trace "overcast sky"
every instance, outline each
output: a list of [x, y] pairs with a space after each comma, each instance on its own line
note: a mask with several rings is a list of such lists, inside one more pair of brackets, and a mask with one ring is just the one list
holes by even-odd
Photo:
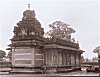
[[1, 49], [7, 52], [6, 48], [8, 48], [7, 44], [8, 45], [10, 44], [10, 40], [13, 36], [13, 29], [17, 22], [19, 22], [22, 18], [23, 10], [24, 12], [27, 8], [29, 2], [31, 5], [31, 10], [35, 10], [36, 16], [36, 17], [41, 23], [41, 24], [45, 31], [47, 31], [49, 29], [48, 25], [53, 22], [57, 20], [58, 20], [62, 21], [71, 25], [71, 27], [75, 29], [76, 31], [77, 32], [73, 34], [73, 38], [74, 36], [77, 42], [78, 40], [80, 45], [80, 49], [81, 49], [85, 51], [84, 56], [87, 57], [91, 58], [97, 55], [93, 53], [93, 49], [97, 46], [100, 45], [100, 1], [98, 0], [0, 0], [0, 49]]

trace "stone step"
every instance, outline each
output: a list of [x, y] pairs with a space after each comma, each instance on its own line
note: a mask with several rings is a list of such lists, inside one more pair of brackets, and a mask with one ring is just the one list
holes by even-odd
[[57, 69], [57, 73], [69, 72], [72, 72], [74, 70], [72, 69], [66, 69], [62, 68], [64, 69], [61, 68], [59, 69]]
[[7, 72], [11, 71], [11, 68], [0, 68], [0, 72]]
[[0, 76], [2, 74], [9, 74], [9, 72], [0, 72]]
[[42, 73], [42, 71], [29, 71], [25, 70], [27, 71], [13, 71], [9, 72], [11, 73], [18, 74], [16, 73], [23, 74], [29, 74], [38, 73]]

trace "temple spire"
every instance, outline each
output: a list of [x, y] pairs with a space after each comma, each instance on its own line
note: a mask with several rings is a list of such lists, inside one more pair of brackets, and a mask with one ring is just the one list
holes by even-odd
[[28, 4], [28, 8], [30, 11], [30, 4]]

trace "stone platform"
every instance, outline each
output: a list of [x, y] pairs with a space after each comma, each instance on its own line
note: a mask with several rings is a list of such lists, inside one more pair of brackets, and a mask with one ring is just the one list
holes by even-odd
[[15, 74], [52, 74], [56, 73], [54, 74], [59, 73], [66, 73], [75, 71], [79, 70], [79, 71], [82, 69], [78, 68], [72, 68], [68, 66], [64, 67], [59, 66], [55, 66], [49, 67], [51, 66], [46, 66], [44, 67], [13, 67], [11, 71], [10, 72], [10, 73]]

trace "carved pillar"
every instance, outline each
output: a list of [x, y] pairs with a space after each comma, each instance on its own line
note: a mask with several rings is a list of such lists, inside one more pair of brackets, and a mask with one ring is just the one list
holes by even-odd
[[64, 53], [62, 53], [62, 64], [65, 65], [66, 65], [66, 54]]
[[81, 53], [79, 53], [79, 67], [81, 67]]
[[45, 65], [47, 65], [47, 52], [46, 49], [44, 53], [46, 54], [44, 54], [45, 56], [44, 55], [45, 59]]
[[54, 53], [55, 52], [51, 51], [51, 62], [52, 64], [50, 65], [54, 65]]
[[31, 51], [32, 55], [31, 53], [32, 59], [32, 65], [33, 67], [35, 63], [34, 59], [35, 61], [35, 48], [32, 48]]
[[74, 55], [75, 65], [76, 68], [76, 53], [74, 51]]
[[59, 53], [59, 60], [60, 58], [59, 63], [61, 66], [62, 64], [62, 53]]
[[78, 67], [80, 62], [79, 59], [79, 55], [80, 54], [76, 53], [76, 67]]
[[14, 55], [16, 54], [14, 54], [15, 48], [14, 46], [12, 49], [12, 61], [11, 59], [13, 67], [15, 64], [15, 59]]
[[67, 65], [71, 65], [71, 55], [70, 51], [68, 51], [67, 56]]
[[71, 53], [71, 65], [75, 66], [75, 64], [74, 53]]

